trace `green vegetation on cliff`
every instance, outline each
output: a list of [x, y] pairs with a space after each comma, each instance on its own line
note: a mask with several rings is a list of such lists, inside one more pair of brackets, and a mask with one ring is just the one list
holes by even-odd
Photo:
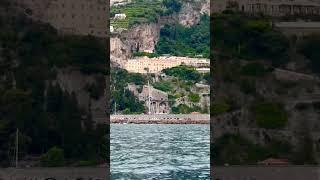
[[306, 57], [310, 60], [309, 67], [311, 69], [316, 73], [319, 74], [320, 72], [320, 61], [319, 63], [320, 55], [319, 51], [320, 47], [320, 35], [311, 35], [304, 37], [301, 41], [299, 45], [299, 51]]
[[169, 92], [173, 88], [171, 83], [167, 81], [159, 81], [161, 82], [156, 82], [152, 84], [153, 87], [160, 90], [165, 92]]
[[56, 147], [52, 147], [52, 149], [51, 147], [47, 153], [42, 155], [41, 158], [41, 162], [42, 166], [47, 167], [56, 167], [65, 165], [64, 154], [64, 150]]
[[226, 163], [233, 165], [254, 165], [258, 163], [256, 162], [262, 161], [266, 159], [271, 157], [276, 158], [289, 158], [289, 159], [293, 158], [292, 154], [292, 146], [288, 142], [284, 141], [270, 140], [269, 144], [263, 145], [255, 144], [240, 135], [225, 134], [225, 135], [217, 139], [216, 140], [214, 146], [213, 158], [216, 165], [222, 165]]
[[197, 107], [189, 107], [189, 106], [185, 104], [181, 104], [175, 107], [172, 107], [172, 113], [177, 114], [189, 114], [193, 112], [201, 111], [201, 108]]
[[208, 109], [202, 109], [196, 105], [189, 106], [187, 105], [180, 105], [176, 107], [173, 106], [175, 101], [180, 97], [184, 96], [192, 103], [196, 104], [200, 103], [200, 94], [197, 92], [192, 92], [191, 89], [194, 88], [195, 83], [198, 82], [203, 81], [203, 83], [208, 83], [204, 77], [208, 77], [208, 74], [202, 74], [196, 71], [194, 68], [185, 66], [176, 67], [164, 70], [167, 76], [163, 78], [161, 77], [156, 81], [152, 81], [152, 77], [146, 75], [135, 73], [128, 73], [126, 70], [118, 68], [111, 68], [111, 100], [110, 107], [114, 113], [115, 111], [115, 107], [118, 113], [129, 114], [138, 114], [145, 113], [145, 107], [144, 102], [140, 102], [136, 96], [132, 92], [127, 89], [128, 83], [132, 83], [136, 85], [139, 93], [143, 85], [147, 85], [147, 80], [148, 78], [154, 88], [168, 93], [169, 98], [172, 103], [171, 105], [172, 109], [172, 113], [190, 113], [196, 111], [206, 113]]
[[[268, 158], [284, 158], [295, 164], [313, 164], [318, 162], [319, 153], [318, 139], [314, 139], [314, 133], [317, 133], [317, 128], [316, 118], [305, 118], [306, 113], [309, 117], [315, 117], [319, 115], [317, 102], [305, 102], [304, 95], [317, 97], [318, 89], [318, 82], [311, 72], [319, 75], [320, 69], [319, 57], [320, 39], [318, 35], [308, 35], [304, 37], [289, 36], [272, 25], [272, 20], [265, 17], [256, 17], [233, 13], [212, 15], [214, 44], [213, 49], [216, 61], [215, 76], [216, 91], [215, 101], [210, 108], [217, 119], [216, 123], [220, 126], [225, 135], [216, 139], [215, 144], [216, 148], [214, 153], [217, 164], [227, 163], [232, 164], [255, 164], [259, 161]], [[241, 131], [229, 131], [228, 129], [239, 128]], [[299, 77], [310, 77], [310, 80], [299, 79]], [[297, 101], [293, 108], [291, 98]], [[289, 73], [297, 72], [296, 76]]]
[[156, 46], [156, 52], [159, 54], [169, 54], [177, 56], [187, 56], [194, 57], [198, 55], [202, 55], [204, 57], [209, 57], [210, 47], [210, 27], [209, 29], [210, 21], [210, 17], [204, 14], [201, 18], [200, 22], [196, 25], [189, 27], [185, 27], [179, 24], [171, 25], [166, 25], [161, 29], [160, 33], [160, 37], [159, 41]]
[[171, 76], [177, 77], [178, 78], [182, 80], [192, 81], [197, 82], [201, 80], [202, 80], [202, 74], [199, 73], [195, 68], [182, 65], [176, 67], [165, 69], [163, 71], [166, 75]]
[[133, 93], [127, 89], [128, 82], [129, 83], [133, 83], [137, 85], [141, 85], [146, 84], [146, 77], [140, 74], [131, 74], [126, 71], [126, 70], [116, 68], [112, 68], [114, 69], [111, 69], [111, 96], [110, 109], [112, 109], [112, 112], [115, 112], [115, 107], [117, 112], [121, 111], [125, 114], [140, 114], [145, 112], [144, 103], [139, 101], [137, 97], [135, 97]]
[[180, 11], [181, 5], [181, 4], [180, 0], [162, 0], [164, 1], [156, 0], [134, 0], [130, 3], [125, 5], [117, 6], [112, 6], [111, 9], [110, 16], [113, 17], [117, 14], [126, 14], [126, 19], [112, 19], [110, 24], [116, 28], [128, 28], [134, 26], [132, 25], [147, 23], [156, 23], [158, 20], [160, 16], [166, 16]]
[[134, 52], [133, 55], [134, 56], [136, 57], [145, 56], [149, 58], [152, 58], [160, 56], [159, 55], [154, 53], [142, 52]]
[[192, 92], [188, 95], [188, 99], [192, 102], [195, 103], [199, 103], [200, 102], [200, 98], [199, 94], [193, 93]]
[[214, 115], [218, 115], [228, 112], [230, 109], [230, 105], [226, 102], [216, 102], [212, 104], [211, 107], [211, 113]]
[[65, 91], [58, 84], [53, 82], [56, 78], [56, 73], [59, 68], [73, 69], [78, 70], [86, 74], [105, 74], [105, 59], [106, 55], [105, 44], [101, 41], [92, 37], [60, 36], [53, 28], [48, 25], [34, 22], [21, 16], [14, 16], [4, 13], [0, 18], [0, 74], [1, 78], [0, 83], [0, 161], [1, 165], [8, 166], [13, 155], [14, 139], [16, 129], [19, 128], [20, 133], [19, 137], [20, 141], [20, 160], [26, 155], [38, 155], [46, 153], [53, 147], [55, 147], [63, 149], [65, 158], [75, 160], [88, 160], [92, 159], [104, 162], [106, 150], [104, 147], [105, 143], [106, 127], [103, 125], [94, 126], [90, 113], [80, 107], [77, 101], [76, 94]]
[[[188, 114], [192, 112], [197, 112], [208, 113], [208, 108], [205, 104], [201, 109], [200, 105], [201, 95], [200, 97], [201, 92], [208, 93], [209, 89], [197, 89], [194, 83], [198, 83], [209, 84], [209, 73], [203, 74], [197, 71], [192, 67], [182, 65], [176, 67], [165, 69], [161, 71], [167, 75], [158, 79], [160, 80], [151, 84], [155, 88], [168, 93], [169, 100], [172, 113], [177, 114]], [[179, 99], [186, 102], [188, 104], [176, 104], [179, 100]]]
[[288, 61], [288, 57], [289, 41], [282, 33], [274, 29], [270, 20], [265, 18], [248, 17], [244, 15], [231, 13], [233, 14], [220, 14], [212, 16], [212, 21], [214, 22], [213, 29], [213, 37], [215, 42], [213, 47], [215, 52], [222, 53], [230, 57], [236, 57], [251, 60], [259, 59], [263, 59], [277, 66], [282, 64]]
[[259, 103], [254, 105], [253, 110], [255, 114], [256, 121], [259, 127], [263, 128], [272, 129], [281, 128], [285, 127], [288, 120], [288, 116], [283, 106], [283, 104], [279, 103], [263, 102], [265, 103]]

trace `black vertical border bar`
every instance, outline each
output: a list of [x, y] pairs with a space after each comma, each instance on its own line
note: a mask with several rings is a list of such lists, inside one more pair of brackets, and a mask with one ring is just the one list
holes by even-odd
[[111, 93], [110, 92], [110, 0], [105, 0], [106, 2], [106, 17], [107, 25], [106, 30], [107, 34], [106, 43], [106, 87], [105, 91], [106, 105], [105, 110], [106, 108], [106, 125], [107, 123], [106, 130], [107, 152], [106, 157], [107, 161], [106, 162], [106, 172], [107, 174], [106, 179], [110, 180], [110, 158], [111, 160], [110, 153], [110, 110], [109, 106]]
[[213, 142], [214, 136], [213, 117], [211, 108], [213, 104], [214, 100], [214, 79], [215, 63], [213, 53], [214, 46], [213, 45], [214, 41], [212, 40], [214, 39], [213, 34], [213, 20], [212, 16], [213, 10], [213, 1], [215, 0], [210, 0], [210, 78], [211, 76], [210, 81], [210, 175], [211, 179], [214, 179], [214, 170], [213, 172], [214, 166], [213, 168], [214, 162], [213, 164], [214, 158], [213, 150], [214, 146], [213, 147], [214, 140]]

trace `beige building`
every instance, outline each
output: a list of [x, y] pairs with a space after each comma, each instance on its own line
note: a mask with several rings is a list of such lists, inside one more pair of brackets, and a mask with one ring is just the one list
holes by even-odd
[[155, 58], [141, 57], [137, 58], [128, 60], [124, 67], [128, 72], [137, 73], [158, 73], [160, 72], [164, 69], [170, 68], [181, 65], [185, 65], [195, 67], [197, 68], [210, 67], [210, 61], [209, 59], [199, 58], [177, 57], [173, 56], [164, 57], [166, 56], [163, 56]]
[[258, 14], [262, 13], [263, 14], [277, 17], [282, 16], [301, 16], [308, 15], [308, 16], [312, 15], [319, 16], [320, 14], [320, 0], [215, 0], [213, 3], [213, 12], [221, 12], [227, 9], [233, 9], [251, 14]]
[[13, 0], [13, 4], [19, 8], [28, 16], [34, 19], [50, 24], [58, 30], [63, 33], [67, 33], [81, 35], [91, 35], [99, 37], [106, 37], [109, 29], [108, 22], [108, 14], [107, 10], [108, 4], [108, 0]]

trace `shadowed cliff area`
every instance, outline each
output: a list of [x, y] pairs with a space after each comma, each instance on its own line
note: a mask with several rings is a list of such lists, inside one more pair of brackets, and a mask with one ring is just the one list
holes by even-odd
[[212, 26], [214, 42], [213, 49], [214, 59], [216, 63], [214, 71], [214, 101], [211, 106], [213, 134], [214, 138], [213, 152], [215, 164], [255, 164], [268, 158], [287, 159], [290, 164], [317, 164], [319, 160], [319, 108], [319, 91], [318, 50], [320, 43], [318, 34], [288, 34], [280, 28], [275, 25], [274, 20], [263, 16], [252, 16], [231, 12], [212, 15]]
[[[19, 129], [19, 158], [20, 166], [88, 166], [106, 162], [107, 141], [106, 137], [107, 126], [96, 122], [95, 116], [100, 113], [104, 116], [106, 102], [104, 98], [106, 82], [106, 44], [104, 40], [88, 36], [68, 36], [60, 34], [49, 25], [27, 19], [14, 8], [5, 3], [1, 3], [0, 30], [0, 132], [0, 162], [2, 166], [12, 166], [14, 161], [16, 129]], [[99, 104], [105, 105], [99, 108]]]

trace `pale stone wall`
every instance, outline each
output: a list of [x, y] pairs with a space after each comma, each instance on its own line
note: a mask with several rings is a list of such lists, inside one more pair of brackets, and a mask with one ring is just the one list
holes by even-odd
[[181, 121], [190, 119], [191, 120], [197, 121], [198, 120], [210, 120], [210, 114], [160, 114], [150, 115], [143, 114], [139, 115], [110, 115], [111, 120], [151, 120], [181, 120]]
[[145, 114], [141, 114], [139, 115], [110, 115], [110, 122], [113, 123], [119, 123], [148, 124], [210, 124], [210, 114], [157, 114], [149, 115]]

